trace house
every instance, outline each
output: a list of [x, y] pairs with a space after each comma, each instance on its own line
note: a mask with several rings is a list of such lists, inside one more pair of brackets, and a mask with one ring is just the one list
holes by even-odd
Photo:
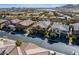
[[52, 26], [51, 25], [52, 31], [59, 32], [60, 31], [65, 32], [69, 31], [69, 26], [66, 25], [61, 23], [62, 22], [58, 23], [60, 22], [54, 22]]
[[14, 20], [10, 20], [11, 24], [15, 25], [19, 23], [20, 22], [22, 21], [19, 19], [12, 19]]
[[34, 21], [30, 20], [25, 20], [21, 22], [17, 25], [20, 25], [26, 29], [30, 27], [34, 24]]
[[1, 24], [7, 21], [7, 20], [0, 19], [0, 24]]
[[0, 19], [0, 29], [2, 29], [4, 25], [7, 25], [8, 23], [8, 21], [6, 20]]
[[49, 51], [43, 48], [39, 47], [36, 45], [32, 43], [29, 43], [27, 46], [27, 48], [25, 48], [25, 51], [27, 55], [48, 55], [49, 53]]
[[46, 31], [48, 31], [48, 28], [51, 23], [50, 21], [39, 21], [37, 22], [33, 25], [31, 30], [29, 36], [31, 35], [39, 37], [43, 37], [43, 33]]
[[73, 26], [74, 30], [74, 34], [79, 34], [79, 23], [72, 23], [74, 24], [70, 24]]
[[37, 22], [32, 26], [35, 27], [39, 26], [41, 28], [45, 28], [45, 29], [49, 26], [51, 22], [49, 21], [39, 21]]
[[[14, 40], [6, 39], [5, 38], [0, 38], [0, 39], [3, 39], [3, 40], [0, 40], [0, 44], [3, 45], [2, 48], [0, 47], [0, 54], [6, 55], [5, 54], [9, 53], [9, 55], [48, 55], [50, 50], [47, 50], [47, 49], [42, 48], [38, 46], [36, 44], [33, 44], [33, 43], [26, 43], [24, 42], [22, 43], [22, 45], [19, 47], [14, 48], [16, 45], [15, 45], [15, 41]], [[5, 39], [5, 40], [4, 39]], [[9, 52], [10, 52], [10, 53]]]

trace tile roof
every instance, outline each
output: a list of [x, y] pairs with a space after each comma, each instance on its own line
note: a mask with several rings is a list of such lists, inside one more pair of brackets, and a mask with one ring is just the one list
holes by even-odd
[[[20, 50], [17, 49], [19, 48], [16, 48], [9, 54], [12, 55], [19, 55], [19, 53], [22, 53], [22, 55], [48, 55], [49, 54], [49, 50], [45, 49], [40, 47], [35, 44], [31, 43], [27, 43], [23, 42], [23, 44], [19, 47]], [[4, 48], [3, 46], [2, 49], [0, 45], [0, 53], [5, 50], [5, 54], [9, 53], [15, 46], [15, 41], [11, 40], [10, 42], [8, 38], [7, 40], [2, 41], [6, 44], [3, 44]]]
[[34, 27], [40, 26], [42, 28], [46, 28], [50, 25], [50, 21], [38, 21], [40, 22], [36, 22], [33, 26]]
[[73, 23], [75, 24], [71, 24], [74, 28], [75, 31], [78, 31], [79, 29], [79, 23]]
[[28, 26], [33, 23], [35, 22], [31, 20], [25, 20], [19, 23], [20, 24], [24, 26]]
[[0, 23], [6, 22], [7, 20], [0, 19]]
[[14, 25], [8, 25], [8, 27], [16, 28], [15, 27]]
[[55, 29], [63, 30], [64, 31], [68, 31], [68, 27], [69, 28], [67, 25], [60, 23], [54, 22], [52, 26], [52, 30]]
[[[18, 55], [18, 52], [16, 47], [10, 54], [11, 55]], [[6, 52], [4, 53], [8, 53], [16, 46], [9, 46], [6, 50]]]
[[15, 24], [20, 22], [22, 20], [18, 19], [14, 19], [10, 21]]
[[37, 46], [37, 45], [31, 43], [30, 42], [26, 48], [25, 53], [26, 51], [26, 54], [31, 55], [40, 54], [38, 55], [43, 54], [45, 55], [48, 54], [47, 51], [47, 50]]

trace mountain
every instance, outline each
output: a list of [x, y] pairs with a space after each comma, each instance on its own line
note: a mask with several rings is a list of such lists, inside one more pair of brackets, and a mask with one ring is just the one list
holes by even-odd
[[72, 8], [79, 7], [79, 5], [68, 4], [61, 7], [65, 8]]
[[79, 12], [79, 4], [68, 4], [60, 7], [56, 7], [55, 9], [56, 11], [65, 12]]
[[65, 5], [59, 8], [79, 8], [79, 4], [69, 4]]

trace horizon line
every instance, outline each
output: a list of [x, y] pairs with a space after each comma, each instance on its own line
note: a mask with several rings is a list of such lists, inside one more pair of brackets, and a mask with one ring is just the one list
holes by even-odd
[[0, 8], [13, 8], [11, 7], [18, 8], [54, 8], [64, 6], [64, 4], [0, 4]]

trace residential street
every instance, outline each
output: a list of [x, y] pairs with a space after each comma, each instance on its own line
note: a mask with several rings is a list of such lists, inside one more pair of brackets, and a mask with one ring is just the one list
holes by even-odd
[[0, 32], [0, 36], [3, 37], [1, 36], [6, 36], [10, 39], [14, 40], [19, 39], [23, 40], [25, 42], [31, 42], [43, 48], [44, 48], [55, 51], [59, 52], [64, 54], [71, 55], [75, 53], [77, 54], [78, 53], [79, 55], [79, 47], [74, 45], [75, 46], [71, 46], [64, 44], [66, 43], [61, 43], [61, 42], [50, 44], [43, 40], [39, 38], [36, 38], [26, 37], [23, 35], [12, 35], [5, 32]]

